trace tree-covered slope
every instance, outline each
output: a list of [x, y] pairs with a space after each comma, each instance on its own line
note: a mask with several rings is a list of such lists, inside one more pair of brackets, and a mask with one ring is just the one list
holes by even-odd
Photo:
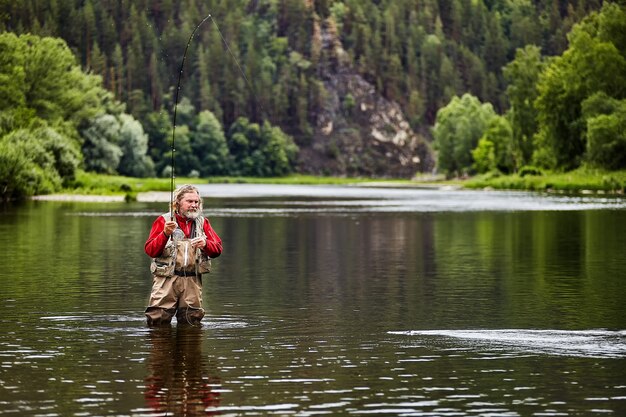
[[[194, 161], [191, 154], [179, 164], [184, 173], [261, 173], [261, 166], [268, 163], [268, 141], [254, 139], [256, 134], [233, 136], [248, 122], [260, 128], [267, 122], [293, 138], [299, 149], [298, 170], [303, 172], [406, 176], [409, 170], [431, 170], [434, 159], [428, 145], [438, 112], [455, 98], [467, 93], [484, 103], [490, 103], [496, 113], [505, 114], [519, 97], [510, 86], [521, 83], [511, 64], [523, 48], [534, 44], [543, 61], [552, 56], [560, 56], [568, 47], [567, 36], [574, 24], [603, 5], [599, 0], [562, 1], [498, 0], [217, 0], [22, 0], [0, 2], [0, 30], [61, 38], [66, 41], [84, 70], [101, 76], [103, 85], [141, 123], [148, 139], [148, 154], [158, 175], [167, 172], [175, 87], [188, 38], [202, 18], [211, 15], [192, 40], [182, 76], [177, 124], [183, 147], [206, 162]], [[224, 136], [205, 135], [213, 145], [203, 145], [199, 137], [208, 116], [199, 117], [204, 111], [216, 116], [212, 123]], [[369, 96], [362, 95], [363, 89], [333, 88], [339, 80], [362, 80], [352, 85], [368, 86]], [[366, 114], [359, 113], [368, 101], [390, 103]], [[511, 133], [518, 142], [533, 140], [515, 124]], [[343, 50], [340, 63], [329, 44], [329, 36]], [[405, 140], [378, 140], [376, 132], [388, 138], [409, 137]], [[416, 162], [407, 169], [397, 169], [407, 159]], [[523, 117], [521, 105], [508, 119]], [[328, 135], [328, 116], [332, 114], [333, 132]], [[371, 120], [388, 119], [387, 128]], [[401, 114], [399, 120], [389, 116], [396, 108]], [[533, 152], [520, 146], [519, 152], [527, 156]], [[211, 170], [199, 171], [209, 161], [213, 164]], [[467, 153], [479, 144], [473, 141]], [[213, 157], [206, 160], [209, 148]]]

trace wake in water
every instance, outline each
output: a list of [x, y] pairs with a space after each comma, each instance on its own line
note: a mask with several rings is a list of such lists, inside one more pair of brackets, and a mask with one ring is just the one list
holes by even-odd
[[[129, 312], [126, 314], [75, 314], [48, 316], [42, 316], [40, 320], [52, 323], [56, 323], [61, 328], [66, 328], [71, 330], [98, 331], [106, 330], [111, 331], [121, 331], [132, 332], [137, 330], [137, 323], [142, 332], [148, 332], [149, 330], [145, 325], [145, 317], [134, 312]], [[241, 328], [248, 327], [250, 324], [242, 319], [231, 316], [207, 316], [203, 321], [201, 327], [209, 329], [222, 329]], [[174, 327], [177, 323], [174, 320]]]
[[571, 331], [563, 330], [537, 330], [515, 329], [502, 329], [500, 330], [431, 330], [393, 331], [388, 333], [416, 338], [422, 343], [434, 339], [439, 342], [451, 343], [455, 345], [461, 343], [463, 348], [482, 350], [565, 356], [597, 358], [626, 358], [626, 331], [594, 330]]

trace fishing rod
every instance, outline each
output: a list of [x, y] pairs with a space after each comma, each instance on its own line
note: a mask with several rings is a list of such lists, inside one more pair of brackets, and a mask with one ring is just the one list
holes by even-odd
[[253, 95], [260, 106], [260, 102], [258, 99], [250, 82], [234, 54], [230, 48], [228, 43], [224, 37], [215, 20], [209, 12], [194, 29], [191, 34], [186, 45], [180, 67], [175, 95], [175, 101], [173, 119], [171, 154], [171, 168], [170, 201], [170, 217], [173, 221], [173, 214], [175, 169], [175, 137], [177, 110], [178, 99], [180, 90], [182, 76], [188, 50], [195, 34], [202, 24], [210, 19], [214, 24], [219, 35], [226, 48], [233, 59]]
[[171, 163], [170, 206], [170, 219], [173, 220], [173, 198], [174, 190], [175, 168], [175, 133], [176, 127], [177, 107], [181, 82], [181, 80], [188, 49], [196, 32], [203, 23], [211, 17], [210, 13], [195, 27], [190, 36], [186, 45], [180, 67], [175, 95], [175, 102], [173, 120], [171, 155]]

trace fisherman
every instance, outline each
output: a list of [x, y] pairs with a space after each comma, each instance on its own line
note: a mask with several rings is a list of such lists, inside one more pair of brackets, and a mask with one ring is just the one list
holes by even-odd
[[222, 253], [222, 241], [212, 227], [208, 219], [202, 216], [202, 200], [196, 187], [187, 184], [179, 187], [173, 194], [171, 212], [161, 215], [154, 221], [148, 238], [145, 244], [145, 253], [152, 258], [151, 268], [153, 283], [148, 306], [145, 312], [148, 325], [152, 326], [171, 323], [172, 318], [175, 314], [178, 323], [199, 324], [204, 315], [202, 304], [202, 274], [210, 272], [210, 261]]

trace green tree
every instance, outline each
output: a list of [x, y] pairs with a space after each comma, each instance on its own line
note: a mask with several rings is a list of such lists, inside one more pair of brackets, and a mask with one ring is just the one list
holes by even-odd
[[503, 21], [504, 31], [508, 34], [510, 41], [510, 45], [513, 51], [523, 48], [527, 45], [541, 45], [541, 26], [538, 14], [539, 12], [531, 0], [509, 0], [504, 2]]
[[504, 76], [508, 84], [506, 91], [510, 103], [509, 116], [513, 133], [513, 147], [512, 151], [516, 169], [531, 162], [533, 151], [533, 138], [537, 130], [537, 112], [534, 106], [535, 101], [538, 95], [537, 82], [545, 66], [538, 46], [530, 45], [516, 51], [515, 59], [505, 66], [503, 70]]
[[421, 47], [422, 54], [421, 55], [420, 68], [422, 72], [420, 76], [422, 83], [420, 90], [424, 93], [424, 99], [427, 104], [425, 115], [428, 122], [432, 121], [440, 105], [440, 100], [442, 87], [438, 82], [442, 66], [443, 54], [443, 46], [441, 41], [436, 35], [433, 34], [426, 36]]
[[1, 67], [2, 75], [9, 83], [0, 86], [0, 95], [10, 99], [0, 102], [0, 110], [8, 110], [14, 112], [28, 109], [33, 111], [35, 116], [48, 121], [52, 124], [59, 121], [68, 120], [77, 125], [92, 117], [103, 108], [101, 104], [107, 93], [101, 86], [101, 78], [84, 74], [77, 65], [75, 58], [63, 40], [52, 38], [41, 38], [31, 35], [22, 35], [18, 37], [11, 33], [2, 33], [0, 37], [0, 46], [3, 50]]
[[[195, 131], [196, 114], [208, 109], [227, 127], [242, 115], [262, 126], [266, 119], [294, 136], [299, 144], [308, 146], [323, 104], [324, 84], [337, 68], [328, 64], [329, 45], [341, 45], [347, 53], [342, 57], [343, 69], [355, 70], [387, 98], [397, 101], [416, 130], [427, 132], [426, 125], [434, 122], [437, 111], [449, 102], [450, 97], [468, 92], [484, 102], [489, 101], [499, 111], [504, 108], [502, 66], [512, 58], [516, 48], [531, 44], [541, 46], [546, 57], [561, 54], [566, 47], [565, 36], [573, 24], [602, 3], [595, 1], [465, 0], [345, 0], [339, 1], [281, 0], [206, 2], [196, 0], [86, 1], [0, 1], [0, 31], [60, 36], [80, 58], [60, 69], [76, 68], [78, 63], [102, 77], [104, 84], [117, 100], [124, 100], [129, 112], [147, 128], [153, 113], [162, 108], [171, 120], [173, 110], [166, 97], [174, 88], [188, 37], [203, 16], [210, 12], [220, 24], [221, 34], [211, 21], [199, 28], [188, 55], [188, 62], [182, 74], [182, 95], [193, 99], [190, 134]], [[4, 60], [11, 69], [0, 82], [1, 129], [25, 126], [32, 118], [64, 120], [81, 129], [102, 112], [101, 80], [84, 78], [80, 70], [69, 84], [67, 74], [60, 75], [52, 62], [61, 62], [65, 53], [48, 46], [48, 52], [37, 47], [23, 51], [22, 63], [32, 61], [33, 51], [49, 60], [38, 70], [12, 64], [19, 61], [1, 51], [0, 66]], [[544, 155], [555, 160], [562, 153], [552, 128], [543, 123], [537, 137]], [[619, 52], [624, 50], [614, 36], [621, 32], [607, 28], [623, 29], [616, 16], [601, 24], [603, 33], [610, 35]], [[587, 125], [578, 114], [564, 127], [582, 131], [579, 149], [585, 151]], [[520, 107], [515, 105], [509, 117], [514, 123]], [[29, 81], [43, 79], [41, 86], [28, 86]], [[565, 120], [564, 106], [553, 111]], [[13, 84], [13, 78], [27, 77], [25, 83]], [[360, 112], [352, 112], [347, 122], [353, 122]], [[250, 82], [244, 81], [235, 59]], [[582, 103], [589, 93], [575, 99]], [[160, 170], [165, 157], [156, 162]], [[75, 133], [66, 137], [79, 140]]]
[[437, 160], [438, 168], [449, 175], [466, 173], [470, 171], [474, 162], [471, 151], [477, 147], [479, 139], [483, 136], [490, 122], [496, 115], [490, 103], [483, 104], [475, 97], [469, 94], [464, 94], [461, 98], [457, 96], [453, 97], [449, 104], [438, 111], [435, 125], [433, 129], [434, 145], [438, 152]]
[[0, 79], [11, 81], [0, 86], [0, 139], [7, 154], [5, 161], [7, 166], [2, 175], [14, 176], [15, 185], [5, 185], [2, 199], [18, 198], [34, 193], [45, 193], [57, 191], [65, 181], [73, 179], [82, 158], [80, 151], [81, 144], [85, 139], [80, 136], [79, 129], [88, 129], [95, 115], [119, 111], [118, 103], [112, 100], [112, 95], [102, 88], [100, 77], [84, 74], [78, 67], [70, 50], [62, 40], [28, 35], [17, 36], [9, 33], [0, 34], [0, 48], [3, 52], [0, 61]]
[[[198, 171], [199, 163], [198, 157], [194, 153], [191, 144], [191, 132], [189, 126], [185, 125], [180, 125], [176, 129], [174, 148], [175, 150], [174, 154], [175, 160], [174, 175], [187, 175], [193, 171]], [[161, 172], [161, 176], [168, 176], [167, 172], [171, 172], [171, 165], [166, 165]], [[166, 152], [164, 160], [170, 163], [172, 156], [171, 148]]]
[[23, 198], [37, 193], [39, 189], [38, 185], [39, 169], [36, 165], [30, 158], [25, 147], [17, 143], [0, 138], [0, 195], [4, 201]]
[[101, 75], [103, 77], [107, 74], [107, 58], [105, 54], [103, 54], [97, 42], [94, 43], [91, 49], [90, 66], [92, 71], [97, 74]]
[[85, 159], [84, 164], [86, 170], [110, 174], [118, 173], [124, 175], [139, 177], [145, 177], [154, 175], [154, 164], [148, 153], [148, 138], [139, 122], [130, 115], [123, 113], [117, 116], [109, 114], [104, 114], [94, 119], [88, 127], [81, 132], [84, 139], [82, 150]]
[[25, 55], [23, 48], [23, 43], [15, 34], [6, 33], [0, 35], [0, 111], [7, 112], [13, 112], [17, 109], [26, 108], [26, 96], [28, 84], [26, 78], [26, 72], [24, 67]]
[[495, 152], [495, 146], [493, 142], [484, 137], [479, 140], [477, 147], [472, 152], [472, 156], [474, 160], [473, 167], [478, 173], [483, 173], [495, 171], [497, 166]]
[[101, 173], [112, 174], [116, 173], [123, 153], [117, 142], [119, 136], [120, 124], [115, 116], [108, 114], [103, 114], [93, 120], [89, 127], [82, 131], [83, 140], [82, 151], [84, 158], [84, 166], [86, 170]]
[[196, 129], [192, 134], [191, 144], [193, 151], [197, 156], [199, 160], [199, 172], [202, 176], [219, 175], [223, 175], [228, 173], [230, 162], [230, 155], [223, 129], [220, 123], [213, 113], [207, 110], [198, 113]]
[[124, 63], [123, 55], [121, 47], [119, 44], [116, 44], [113, 51], [112, 60], [112, 66], [110, 70], [111, 74], [110, 81], [110, 91], [112, 91], [114, 95], [115, 99], [120, 100], [123, 98], [123, 91], [125, 90]]
[[122, 157], [118, 169], [119, 174], [135, 177], [146, 177], [154, 175], [154, 163], [147, 154], [148, 148], [148, 139], [141, 124], [131, 116], [127, 114], [123, 114], [118, 118], [120, 119], [119, 144], [122, 151]]
[[148, 149], [149, 155], [155, 164], [155, 171], [159, 174], [166, 166], [172, 162], [165, 156], [170, 150], [171, 145], [172, 125], [169, 115], [162, 107], [159, 112], [150, 112], [146, 117], [143, 124], [144, 130], [148, 137]]
[[59, 190], [63, 183], [64, 178], [72, 179], [80, 161], [78, 150], [71, 146], [69, 141], [56, 131], [48, 126], [43, 125], [34, 129], [18, 129], [11, 132], [0, 139], [0, 191], [3, 199], [8, 200], [36, 194], [45, 194]]
[[597, 93], [585, 100], [582, 104], [582, 112], [587, 124], [587, 144], [586, 159], [592, 165], [612, 169], [621, 169], [626, 168], [626, 99], [618, 100], [610, 97], [604, 93]]
[[229, 148], [234, 161], [233, 174], [238, 175], [261, 176], [280, 176], [285, 175], [293, 171], [298, 148], [291, 137], [285, 134], [281, 129], [266, 122], [261, 126], [255, 123], [251, 123], [245, 118], [238, 118], [229, 129], [228, 142]]
[[593, 13], [573, 28], [569, 36], [570, 46], [561, 56], [556, 58], [542, 74], [538, 86], [539, 94], [536, 104], [540, 129], [538, 136], [538, 142], [542, 147], [536, 158], [538, 162], [553, 168], [571, 169], [580, 165], [586, 148], [585, 135], [586, 124], [582, 116], [581, 106], [583, 101], [595, 93], [602, 92], [613, 98], [621, 99], [626, 97], [626, 42], [623, 37], [626, 32], [626, 13], [623, 7], [613, 3], [606, 3], [600, 13]]
[[503, 116], [495, 115], [489, 122], [487, 128], [482, 136], [479, 140], [477, 148], [472, 151], [472, 156], [474, 160], [474, 167], [479, 173], [496, 170], [505, 173], [510, 173], [514, 168], [512, 153], [512, 147], [513, 137], [511, 125], [507, 119]]
[[267, 120], [263, 125], [262, 132], [265, 146], [262, 148], [265, 154], [265, 158], [269, 166], [270, 171], [268, 175], [277, 176], [283, 176], [293, 172], [298, 150], [299, 150], [292, 137], [286, 134], [279, 127], [271, 125]]

